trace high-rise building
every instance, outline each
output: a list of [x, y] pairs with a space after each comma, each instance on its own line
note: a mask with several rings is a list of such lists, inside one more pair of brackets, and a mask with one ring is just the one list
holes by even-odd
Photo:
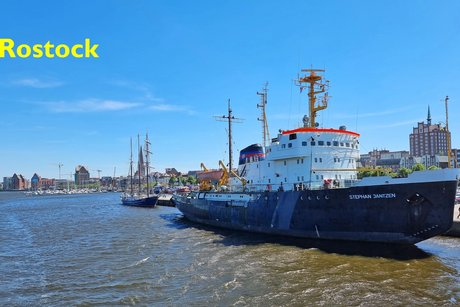
[[431, 121], [430, 108], [428, 107], [427, 123], [422, 122], [418, 122], [417, 127], [413, 127], [413, 133], [411, 133], [409, 137], [410, 145], [410, 155], [415, 157], [419, 157], [423, 156], [428, 155], [432, 156], [437, 155], [447, 156], [448, 144], [448, 135], [450, 138], [450, 132], [444, 127], [439, 124], [432, 124]]

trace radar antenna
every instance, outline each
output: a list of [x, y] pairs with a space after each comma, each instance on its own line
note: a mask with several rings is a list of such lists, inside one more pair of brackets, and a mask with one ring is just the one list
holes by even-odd
[[259, 95], [261, 99], [260, 104], [257, 104], [257, 107], [261, 109], [261, 117], [256, 119], [262, 122], [263, 140], [263, 144], [264, 148], [266, 147], [270, 138], [269, 133], [268, 124], [266, 114], [266, 109], [268, 90], [268, 82], [266, 82], [262, 91], [263, 92], [257, 92], [257, 95]]
[[228, 99], [228, 115], [218, 116], [214, 116], [214, 118], [218, 121], [228, 122], [228, 134], [229, 154], [229, 169], [232, 170], [232, 162], [233, 158], [232, 153], [232, 123], [241, 123], [244, 119], [236, 118], [232, 115], [232, 111], [230, 103], [230, 99]]
[[[327, 107], [329, 97], [327, 91], [329, 88], [329, 81], [327, 80], [323, 83], [323, 76], [324, 75], [320, 74], [325, 72], [325, 70], [319, 69], [302, 69], [301, 72], [308, 72], [310, 75], [298, 76], [297, 80], [296, 85], [300, 87], [300, 92], [302, 92], [304, 88], [308, 88], [309, 106], [309, 127], [313, 128], [318, 127], [319, 124], [316, 121], [316, 114], [318, 111], [326, 109]], [[317, 104], [317, 99], [317, 95], [324, 93], [323, 97], [318, 97], [322, 100]], [[308, 122], [304, 119], [304, 125]]]

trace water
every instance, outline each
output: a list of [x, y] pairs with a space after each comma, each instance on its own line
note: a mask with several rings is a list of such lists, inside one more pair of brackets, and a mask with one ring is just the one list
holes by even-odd
[[438, 237], [407, 248], [395, 248], [390, 246], [335, 243], [309, 242], [201, 227], [184, 219], [177, 209], [166, 207], [147, 209], [120, 206], [118, 194], [26, 197], [16, 193], [0, 193], [0, 283], [0, 306], [44, 305], [48, 306], [137, 305], [175, 306], [230, 305], [240, 306], [371, 305], [438, 305], [451, 306], [460, 304], [460, 238]]

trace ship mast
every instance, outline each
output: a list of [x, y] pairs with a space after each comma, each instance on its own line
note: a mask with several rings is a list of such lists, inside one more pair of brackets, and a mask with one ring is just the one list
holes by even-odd
[[132, 138], [130, 138], [130, 152], [131, 150], [130, 159], [130, 191], [131, 197], [133, 194], [133, 164], [132, 147]]
[[229, 169], [231, 172], [233, 163], [232, 144], [232, 123], [241, 123], [243, 119], [237, 118], [236, 118], [232, 115], [232, 111], [230, 103], [230, 99], [228, 99], [228, 115], [219, 116], [215, 116], [216, 120], [219, 121], [227, 121], [228, 123], [228, 134], [229, 154]]
[[257, 92], [257, 95], [259, 95], [261, 99], [261, 100], [260, 104], [257, 104], [257, 107], [261, 109], [261, 117], [256, 119], [262, 122], [263, 140], [263, 145], [265, 149], [266, 147], [270, 138], [269, 134], [268, 125], [266, 114], [267, 95], [268, 93], [268, 82], [266, 82], [262, 92]]
[[449, 128], [448, 123], [448, 102], [449, 98], [447, 95], [445, 98], [445, 103], [446, 121], [446, 134], [447, 144], [448, 168], [451, 168], [451, 144]]
[[150, 151], [150, 147], [151, 143], [149, 141], [148, 136], [148, 132], [146, 133], [145, 146], [145, 156], [146, 162], [145, 160], [146, 170], [146, 175], [147, 193], [147, 197], [149, 197], [149, 189], [150, 191], [149, 184], [149, 157], [151, 153]]
[[[303, 76], [299, 76], [297, 80], [297, 84], [300, 88], [301, 93], [303, 89], [308, 88], [309, 106], [309, 122], [304, 124], [312, 128], [320, 126], [316, 121], [316, 113], [327, 108], [328, 99], [328, 95], [327, 91], [329, 87], [329, 81], [322, 82], [323, 76], [316, 73], [321, 73], [325, 71], [321, 69], [302, 69], [301, 72], [307, 72], [310, 74]], [[316, 94], [326, 93], [321, 97], [321, 102], [317, 105], [317, 99]]]

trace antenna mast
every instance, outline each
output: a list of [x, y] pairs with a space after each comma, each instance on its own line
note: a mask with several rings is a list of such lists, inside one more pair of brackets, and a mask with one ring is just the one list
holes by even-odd
[[232, 123], [241, 123], [243, 119], [237, 118], [236, 118], [232, 115], [232, 111], [230, 103], [230, 99], [228, 99], [228, 114], [226, 117], [225, 115], [221, 116], [215, 116], [216, 120], [219, 121], [228, 121], [228, 134], [229, 154], [229, 170], [232, 170], [233, 161], [232, 148]]
[[446, 121], [446, 129], [447, 147], [448, 164], [448, 168], [451, 168], [451, 145], [450, 134], [448, 124], [448, 102], [449, 98], [447, 95], [445, 98], [445, 103]]
[[[328, 99], [328, 95], [327, 91], [329, 87], [329, 81], [322, 82], [323, 76], [316, 73], [322, 73], [326, 70], [318, 69], [302, 69], [301, 72], [307, 72], [310, 74], [303, 76], [299, 76], [297, 80], [297, 84], [300, 88], [301, 93], [303, 89], [308, 88], [309, 106], [309, 127], [312, 128], [318, 127], [319, 125], [316, 121], [316, 113], [319, 111], [327, 108]], [[316, 94], [326, 93], [321, 97], [321, 103], [319, 104], [315, 103], [317, 99]]]
[[268, 93], [268, 82], [266, 82], [263, 89], [261, 93], [257, 91], [257, 95], [259, 95], [261, 99], [261, 103], [256, 106], [261, 109], [261, 118], [257, 118], [257, 120], [262, 122], [263, 138], [263, 144], [264, 148], [266, 147], [270, 138], [269, 133], [268, 124], [266, 114], [267, 95]]
[[130, 153], [131, 151], [130, 158], [130, 187], [131, 197], [133, 194], [133, 164], [132, 147], [132, 138], [130, 138]]
[[145, 147], [145, 154], [146, 162], [145, 160], [146, 168], [146, 175], [147, 193], [147, 197], [149, 197], [149, 161], [149, 157], [151, 153], [150, 151], [150, 147], [151, 143], [149, 141], [148, 136], [148, 132], [146, 132]]

